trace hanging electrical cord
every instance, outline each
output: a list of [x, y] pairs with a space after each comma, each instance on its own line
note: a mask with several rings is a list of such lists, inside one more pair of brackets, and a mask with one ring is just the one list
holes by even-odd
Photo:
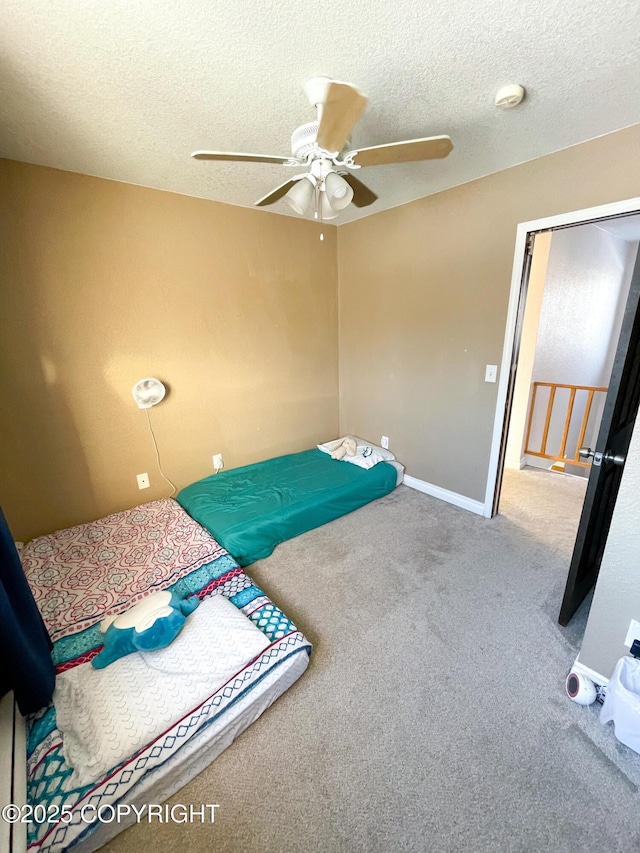
[[[147, 377], [138, 381], [132, 388], [132, 395], [139, 408], [145, 410], [149, 429], [155, 450], [158, 469], [164, 480], [172, 487], [172, 491], [169, 497], [173, 497], [176, 493], [177, 489], [175, 485], [163, 472], [157, 443], [154, 432], [152, 427], [148, 410], [159, 403], [164, 399], [166, 393], [166, 389], [163, 383], [158, 379], [154, 377]], [[145, 486], [139, 486], [145, 488], [148, 486], [148, 481]]]
[[161, 464], [160, 456], [155, 436], [150, 420], [149, 409], [147, 408], [145, 412], [156, 455], [158, 470], [165, 481], [172, 487], [172, 491], [169, 497], [173, 497], [176, 493], [177, 489], [173, 482], [164, 474]]
[[[322, 211], [320, 191], [320, 185], [316, 180], [316, 185], [314, 193], [314, 217], [322, 226]], [[324, 241], [324, 234], [321, 230], [320, 237], [320, 241]]]

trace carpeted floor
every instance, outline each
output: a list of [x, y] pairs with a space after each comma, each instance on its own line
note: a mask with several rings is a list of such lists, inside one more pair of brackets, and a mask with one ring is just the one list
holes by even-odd
[[567, 699], [563, 682], [577, 653], [586, 619], [586, 606], [566, 630], [558, 627], [557, 618], [585, 487], [581, 480], [528, 469], [506, 472], [500, 516], [490, 521], [402, 486], [392, 494], [344, 518], [281, 545], [271, 557], [247, 570], [315, 644], [310, 667], [298, 682], [206, 770], [170, 801], [174, 803], [219, 803], [214, 825], [135, 825], [103, 848], [110, 853], [141, 853], [151, 848], [226, 853], [394, 853], [398, 851], [507, 851], [608, 852], [640, 850], [640, 756], [623, 746], [598, 722], [598, 706], [582, 708]]

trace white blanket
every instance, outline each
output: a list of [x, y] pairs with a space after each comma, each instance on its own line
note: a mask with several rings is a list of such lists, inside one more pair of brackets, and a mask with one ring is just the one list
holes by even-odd
[[53, 699], [59, 728], [63, 734], [63, 753], [68, 764], [74, 768], [73, 785], [81, 786], [98, 779], [153, 740], [197, 707], [270, 645], [270, 640], [222, 594], [204, 600], [190, 616], [178, 637], [166, 648], [151, 652], [137, 652], [120, 659], [101, 670], [94, 669], [89, 662], [58, 675]]

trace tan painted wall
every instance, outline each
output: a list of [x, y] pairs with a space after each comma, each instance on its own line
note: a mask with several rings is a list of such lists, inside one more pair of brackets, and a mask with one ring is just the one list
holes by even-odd
[[[172, 490], [159, 476], [145, 415], [131, 399], [132, 383], [150, 374], [161, 378], [171, 388], [166, 401], [150, 411], [165, 472], [179, 487], [213, 472], [211, 455], [221, 451], [227, 467], [300, 450], [338, 434], [337, 300], [336, 228], [325, 226], [325, 241], [319, 242], [317, 226], [310, 222], [0, 159], [0, 500], [15, 537], [25, 539], [166, 495]], [[139, 492], [134, 475], [149, 471], [152, 488]]]
[[485, 364], [500, 364], [517, 223], [640, 195], [640, 124], [630, 128], [340, 227], [338, 241], [340, 308], [340, 373], [341, 429], [377, 442], [383, 433], [409, 475], [478, 501], [484, 500], [498, 384], [484, 383]]
[[[337, 273], [340, 269], [340, 429], [377, 441], [384, 432], [411, 475], [477, 500], [483, 500], [497, 386], [483, 383], [484, 364], [500, 362], [517, 222], [640, 195], [640, 125], [339, 228], [326, 227], [322, 244], [313, 223], [9, 161], [0, 161], [0, 499], [16, 537], [23, 539], [167, 494], [170, 490], [159, 476], [145, 417], [129, 397], [132, 383], [146, 375], [157, 375], [171, 387], [167, 400], [151, 412], [165, 471], [179, 487], [211, 472], [211, 453], [222, 452], [228, 467], [307, 447], [337, 433]], [[152, 487], [143, 493], [136, 488], [135, 473], [150, 473]]]

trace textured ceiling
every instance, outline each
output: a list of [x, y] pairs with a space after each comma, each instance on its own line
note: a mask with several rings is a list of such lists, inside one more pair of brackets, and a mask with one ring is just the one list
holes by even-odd
[[[188, 156], [196, 148], [289, 155], [293, 128], [316, 117], [301, 89], [310, 76], [324, 75], [356, 84], [369, 98], [368, 108], [353, 133], [353, 146], [373, 145], [421, 136], [448, 133], [456, 146], [447, 160], [366, 168], [356, 174], [381, 197], [372, 206], [360, 210], [350, 205], [335, 222], [346, 222], [535, 158], [640, 121], [640, 3], [636, 0], [537, 0], [536, 4], [495, 0], [327, 0], [317, 5], [286, 0], [141, 0], [4, 0], [0, 6], [0, 156], [246, 206], [292, 175], [292, 170], [279, 165], [197, 162]], [[525, 86], [528, 96], [520, 108], [502, 113], [492, 105], [496, 89], [513, 81]], [[282, 200], [264, 211], [294, 215]]]

